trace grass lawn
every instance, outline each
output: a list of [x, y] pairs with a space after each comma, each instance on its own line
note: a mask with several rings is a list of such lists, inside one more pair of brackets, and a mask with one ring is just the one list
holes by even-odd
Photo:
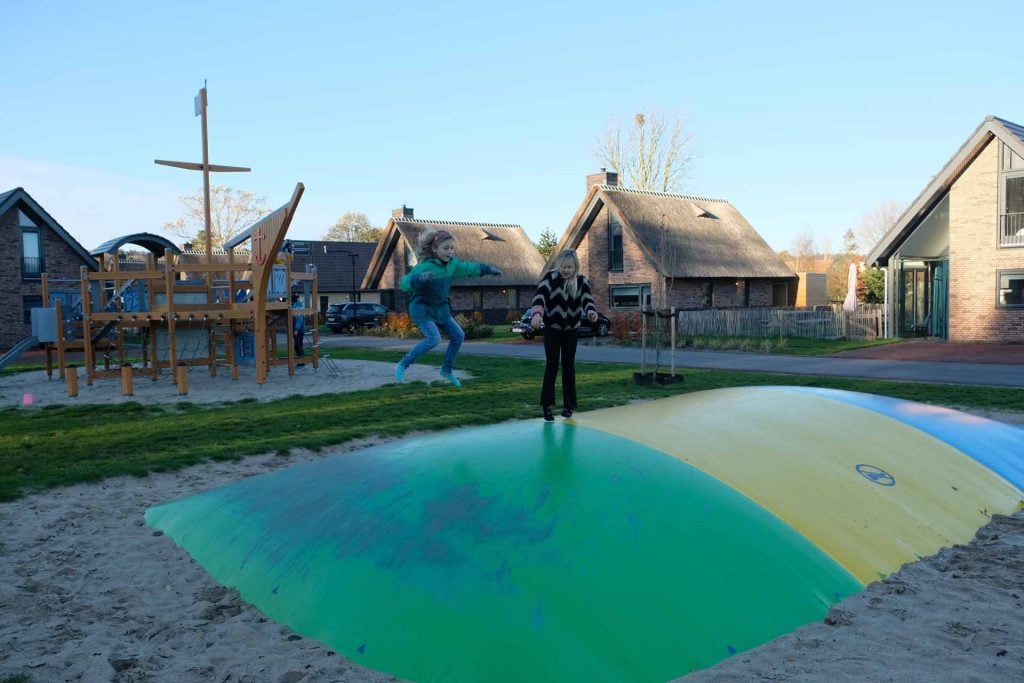
[[[390, 385], [358, 392], [309, 396], [297, 395], [271, 402], [242, 401], [228, 406], [202, 406], [190, 403], [50, 406], [35, 411], [18, 408], [0, 409], [0, 500], [13, 500], [29, 492], [125, 474], [140, 475], [184, 467], [208, 460], [226, 460], [267, 452], [287, 453], [292, 448], [322, 449], [366, 436], [399, 437], [414, 432], [495, 423], [515, 419], [538, 419], [538, 395], [542, 371], [541, 361], [462, 355], [458, 366], [477, 376], [457, 391], [443, 385]], [[1022, 404], [1020, 389], [959, 386], [737, 372], [686, 370], [686, 381], [679, 385], [640, 387], [632, 382], [633, 365], [579, 364], [577, 382], [583, 410], [614, 406], [637, 400], [723, 387], [779, 384], [826, 387], [867, 392], [931, 403], [999, 409]], [[397, 352], [332, 348], [334, 357], [396, 362], [401, 354]], [[429, 354], [424, 362], [440, 364], [441, 354]]]

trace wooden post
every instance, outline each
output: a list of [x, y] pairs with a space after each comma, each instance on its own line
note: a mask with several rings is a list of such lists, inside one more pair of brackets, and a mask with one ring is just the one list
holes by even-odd
[[188, 395], [188, 366], [182, 364], [175, 366], [175, 374], [177, 381], [177, 390], [179, 395]]
[[123, 365], [121, 368], [122, 390], [124, 396], [133, 396], [133, 380], [132, 367]]
[[174, 370], [177, 363], [176, 326], [176, 316], [174, 303], [175, 287], [175, 271], [174, 256], [169, 250], [165, 250], [165, 280], [167, 307], [168, 366], [171, 370], [172, 382], [177, 382], [177, 375]]
[[95, 366], [95, 354], [92, 342], [91, 315], [92, 311], [91, 286], [87, 267], [82, 265], [80, 269], [81, 281], [82, 311], [82, 326], [84, 358], [87, 385], [92, 386], [93, 370]]
[[67, 392], [70, 397], [78, 397], [78, 384], [77, 369], [74, 365], [67, 368], [66, 372]]
[[646, 355], [646, 340], [647, 336], [646, 309], [642, 306], [641, 311], [642, 330], [641, 331], [641, 350], [642, 348], [641, 357], [641, 375], [645, 375]]
[[671, 313], [672, 317], [671, 322], [671, 332], [670, 336], [671, 350], [671, 376], [675, 377], [676, 337], [677, 315], [677, 311], [675, 307], [671, 307]]

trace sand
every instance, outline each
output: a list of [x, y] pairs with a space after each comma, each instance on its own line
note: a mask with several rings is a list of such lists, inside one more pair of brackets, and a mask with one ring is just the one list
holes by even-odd
[[[262, 616], [233, 590], [221, 587], [170, 540], [143, 523], [143, 513], [153, 505], [300, 462], [373, 445], [371, 440], [317, 453], [294, 451], [288, 455], [267, 454], [229, 463], [210, 463], [140, 478], [122, 477], [45, 492], [0, 505], [0, 677], [26, 673], [35, 682], [66, 681], [391, 681], [392, 675], [372, 671]], [[969, 545], [957, 546], [910, 565], [833, 608], [826, 619], [687, 677], [685, 681], [852, 680], [875, 681], [1024, 681], [1024, 511], [1010, 517], [996, 515]], [[252, 397], [265, 401], [290, 395], [356, 390], [393, 381], [392, 364], [338, 360], [338, 374], [306, 367], [290, 377], [279, 367], [266, 385], [256, 385], [250, 367], [237, 382], [199, 370], [191, 371], [189, 396], [181, 397], [166, 377], [157, 382], [137, 379], [135, 397], [121, 397], [119, 379], [101, 380], [74, 399], [67, 397], [64, 384], [37, 372], [0, 378], [0, 406], [17, 405], [29, 410], [56, 403], [114, 403], [126, 400], [213, 403]], [[406, 381], [438, 381], [437, 368], [413, 366]], [[986, 412], [986, 416], [1022, 424], [1024, 414]]]

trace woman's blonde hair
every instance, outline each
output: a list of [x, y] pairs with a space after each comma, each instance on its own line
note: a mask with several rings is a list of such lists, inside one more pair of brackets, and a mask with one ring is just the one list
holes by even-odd
[[567, 278], [563, 287], [566, 293], [571, 299], [575, 299], [578, 295], [578, 278], [580, 267], [579, 259], [576, 253], [573, 249], [563, 249], [558, 255], [555, 261], [554, 266], [560, 277], [560, 267], [564, 264], [571, 263], [573, 267], [573, 277]]
[[443, 242], [449, 240], [454, 240], [453, 234], [443, 229], [426, 229], [419, 235], [417, 247], [417, 257], [420, 259], [428, 258], [436, 256], [436, 248]]

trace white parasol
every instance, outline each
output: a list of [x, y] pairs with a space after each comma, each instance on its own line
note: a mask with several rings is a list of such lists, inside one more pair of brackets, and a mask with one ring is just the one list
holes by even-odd
[[858, 269], [856, 263], [851, 262], [849, 266], [848, 277], [848, 284], [847, 293], [843, 303], [843, 310], [851, 312], [855, 311], [857, 306], [857, 293]]

